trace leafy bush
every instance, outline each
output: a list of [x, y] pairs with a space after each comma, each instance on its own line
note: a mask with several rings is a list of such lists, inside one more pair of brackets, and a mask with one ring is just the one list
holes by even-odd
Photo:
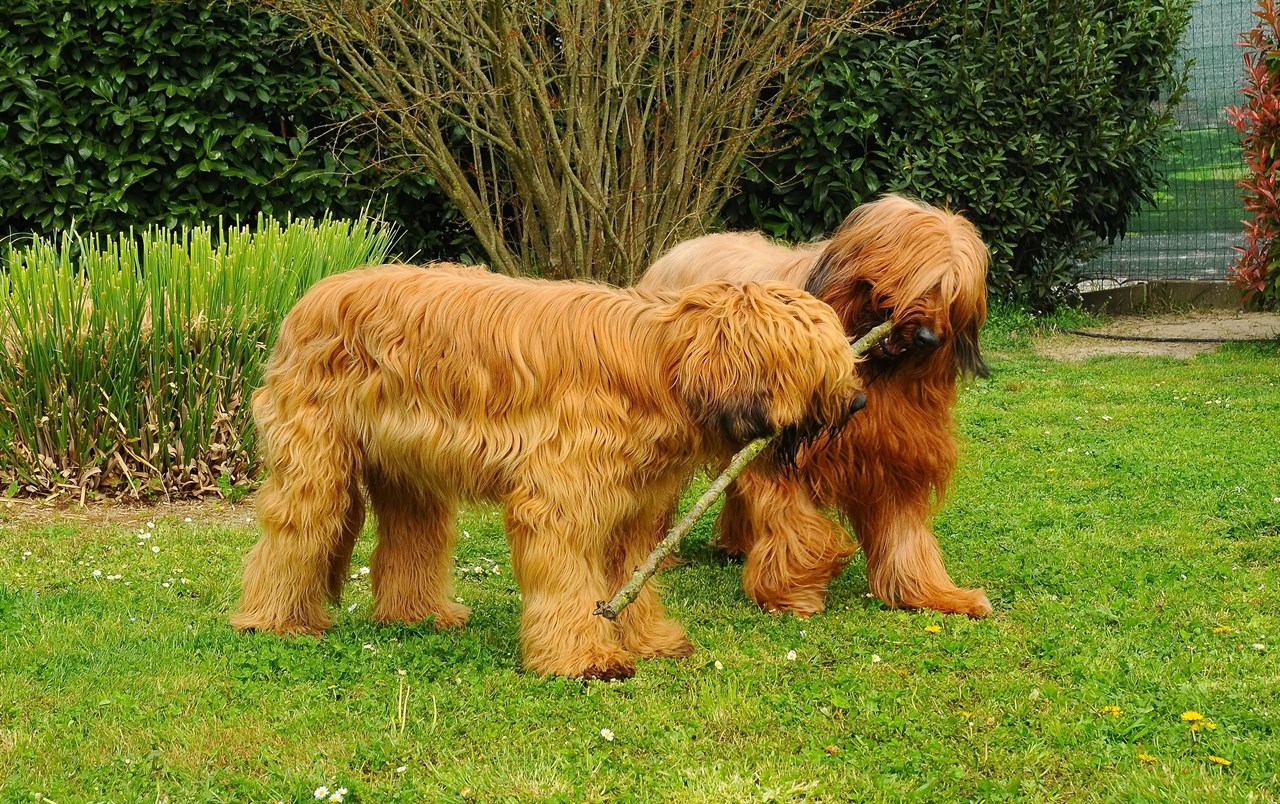
[[1180, 97], [1186, 79], [1175, 50], [1189, 19], [1190, 0], [971, 0], [934, 4], [921, 24], [888, 34], [850, 39], [825, 60], [810, 84], [810, 108], [779, 131], [776, 152], [751, 167], [725, 217], [729, 226], [761, 228], [778, 238], [809, 239], [831, 231], [851, 208], [881, 192], [904, 192], [966, 213], [980, 227], [993, 253], [991, 284], [997, 294], [1049, 308], [1080, 278], [1080, 266], [1121, 233], [1142, 203], [1151, 201], [1160, 181], [1155, 166], [1168, 141], [1173, 119], [1167, 109]]
[[6, 4], [0, 46], [0, 234], [35, 233], [50, 236], [73, 226], [81, 232], [114, 233], [134, 227], [194, 225], [221, 217], [251, 221], [259, 214], [357, 217], [366, 206], [402, 227], [404, 245], [432, 256], [455, 255], [469, 245], [452, 209], [429, 180], [387, 164], [377, 171], [362, 170], [380, 157], [334, 127], [351, 109], [337, 91], [336, 77], [287, 20], [222, 0], [175, 2], [148, 0], [15, 0]]
[[249, 402], [282, 315], [313, 282], [327, 274], [385, 259], [390, 246], [389, 227], [376, 222], [296, 221], [286, 227], [273, 220], [259, 219], [253, 229], [243, 226], [217, 232], [207, 226], [176, 232], [151, 228], [140, 235], [78, 238], [65, 232], [55, 243], [41, 238], [7, 251], [0, 281], [0, 479], [10, 493], [100, 492], [132, 496], [225, 494], [250, 479], [255, 468]]
[[1230, 270], [1236, 283], [1245, 289], [1246, 295], [1263, 305], [1274, 307], [1280, 299], [1280, 197], [1280, 182], [1277, 177], [1280, 164], [1280, 18], [1275, 0], [1260, 0], [1255, 15], [1259, 20], [1256, 26], [1244, 34], [1240, 44], [1247, 49], [1245, 60], [1244, 104], [1227, 109], [1228, 118], [1241, 134], [1247, 175], [1239, 182], [1246, 208], [1254, 217], [1245, 224], [1245, 245], [1237, 248], [1240, 255]]

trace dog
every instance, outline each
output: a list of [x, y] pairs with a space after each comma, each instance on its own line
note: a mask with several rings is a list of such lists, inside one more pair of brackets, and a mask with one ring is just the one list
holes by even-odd
[[332, 623], [325, 603], [338, 600], [364, 516], [362, 480], [378, 525], [370, 566], [376, 621], [412, 623], [429, 618], [437, 629], [463, 626], [470, 612], [454, 599], [452, 573], [459, 502], [499, 500], [523, 602], [520, 642], [524, 666], [538, 674], [607, 679], [632, 676], [635, 657], [686, 657], [693, 646], [649, 586], [615, 623], [592, 614], [597, 603], [612, 596], [651, 549], [653, 523], [696, 466], [726, 460], [752, 439], [792, 428], [806, 432], [841, 426], [865, 401], [845, 331], [830, 307], [787, 283], [710, 281], [670, 294], [500, 276], [481, 269], [442, 264], [431, 266], [379, 266], [335, 275], [316, 283], [287, 315], [252, 405], [267, 474], [256, 502], [264, 533], [246, 559], [241, 600], [231, 623], [240, 630], [319, 634]]
[[746, 281], [780, 280], [802, 288], [834, 307], [850, 337], [859, 337], [887, 319], [895, 322], [891, 333], [878, 341], [858, 369], [868, 396], [868, 406], [832, 439], [803, 451], [793, 472], [757, 460], [728, 490], [718, 527], [721, 547], [745, 556], [743, 587], [765, 609], [793, 611], [802, 617], [824, 610], [827, 588], [856, 550], [845, 528], [824, 513], [833, 509], [851, 526], [866, 557], [866, 572], [871, 592], [887, 605], [983, 617], [993, 610], [982, 589], [957, 588], [947, 573], [931, 524], [936, 502], [941, 505], [957, 462], [954, 414], [958, 380], [967, 375], [987, 376], [977, 337], [986, 316], [987, 250], [976, 228], [966, 218], [902, 196], [890, 195], [856, 208], [827, 241], [793, 249], [773, 243], [758, 233], [711, 234], [675, 245], [645, 272], [638, 286], [649, 290], [681, 288], [713, 278]]

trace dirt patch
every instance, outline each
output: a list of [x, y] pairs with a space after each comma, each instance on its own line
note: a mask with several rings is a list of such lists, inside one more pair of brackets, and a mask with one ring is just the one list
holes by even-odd
[[1220, 348], [1220, 343], [1177, 342], [1177, 339], [1266, 340], [1280, 338], [1280, 314], [1270, 313], [1214, 311], [1207, 310], [1151, 316], [1124, 316], [1115, 318], [1105, 325], [1084, 331], [1113, 336], [1170, 339], [1157, 341], [1139, 340], [1114, 340], [1059, 333], [1038, 341], [1034, 349], [1039, 354], [1061, 360], [1081, 360], [1095, 356], [1114, 355], [1160, 356], [1184, 358]]
[[223, 501], [193, 501], [149, 504], [129, 503], [113, 501], [91, 502], [82, 506], [67, 497], [51, 501], [23, 499], [0, 500], [0, 525], [31, 526], [72, 523], [79, 527], [101, 529], [121, 524], [140, 527], [147, 521], [175, 520], [180, 521], [188, 519], [198, 524], [239, 525], [252, 528], [257, 520], [252, 502], [230, 503]]

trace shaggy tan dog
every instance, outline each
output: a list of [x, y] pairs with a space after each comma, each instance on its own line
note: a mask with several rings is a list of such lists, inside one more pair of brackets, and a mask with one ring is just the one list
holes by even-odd
[[807, 433], [842, 424], [864, 402], [845, 332], [829, 306], [786, 284], [710, 282], [669, 294], [503, 277], [478, 269], [444, 266], [382, 266], [332, 276], [314, 286], [288, 314], [253, 407], [268, 474], [257, 501], [264, 534], [247, 559], [235, 628], [318, 634], [332, 623], [325, 602], [338, 599], [364, 515], [360, 483], [363, 479], [378, 524], [371, 566], [376, 620], [412, 623], [430, 617], [437, 628], [462, 626], [470, 612], [453, 599], [455, 517], [460, 500], [501, 500], [515, 573], [523, 594], [521, 645], [525, 666], [540, 674], [616, 678], [634, 673], [634, 656], [686, 656], [693, 650], [681, 625], [667, 618], [655, 592], [648, 588], [616, 623], [592, 614], [597, 601], [608, 599], [649, 551], [655, 522], [695, 466], [727, 459], [749, 440], [786, 427]]
[[858, 370], [868, 393], [868, 407], [830, 441], [802, 453], [796, 472], [771, 471], [767, 462], [756, 461], [729, 490], [719, 523], [721, 544], [731, 552], [745, 552], [744, 589], [762, 606], [807, 615], [823, 609], [827, 587], [856, 549], [843, 528], [822, 512], [834, 508], [851, 524], [865, 554], [868, 582], [873, 593], [888, 605], [984, 616], [992, 611], [983, 590], [958, 588], [947, 574], [930, 522], [935, 505], [945, 494], [957, 460], [953, 411], [960, 376], [987, 373], [978, 347], [978, 333], [986, 315], [986, 277], [988, 253], [976, 229], [962, 217], [898, 196], [887, 196], [853, 211], [829, 241], [795, 249], [773, 244], [756, 232], [702, 236], [675, 246], [647, 271], [638, 286], [649, 289], [678, 288], [717, 277], [737, 281], [775, 279], [803, 288], [833, 306], [850, 336], [858, 337], [888, 318], [897, 323], [891, 335], [879, 341]]

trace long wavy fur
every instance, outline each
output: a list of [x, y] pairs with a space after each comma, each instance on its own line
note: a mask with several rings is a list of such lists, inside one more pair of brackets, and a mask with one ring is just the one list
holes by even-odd
[[721, 545], [733, 552], [747, 553], [743, 587], [761, 606], [810, 614], [824, 609], [827, 587], [856, 550], [844, 528], [827, 513], [833, 510], [851, 525], [866, 556], [866, 572], [872, 592], [888, 605], [986, 616], [992, 609], [982, 590], [957, 587], [947, 573], [929, 522], [945, 495], [957, 461], [953, 410], [961, 377], [986, 374], [977, 336], [985, 319], [988, 252], [974, 226], [962, 217], [908, 198], [890, 195], [855, 209], [828, 241], [798, 248], [777, 245], [757, 233], [712, 234], [676, 245], [651, 267], [638, 285], [644, 289], [679, 288], [710, 279], [786, 281], [833, 305], [849, 337], [858, 337], [886, 319], [896, 324], [858, 367], [868, 398], [866, 408], [829, 440], [801, 450], [795, 469], [759, 463], [748, 468], [730, 490], [719, 523]]
[[236, 629], [318, 634], [332, 623], [326, 604], [338, 598], [364, 517], [364, 487], [377, 521], [377, 541], [371, 560], [375, 620], [411, 623], [430, 618], [438, 629], [462, 626], [470, 612], [454, 598], [452, 575], [456, 509], [463, 500], [500, 500], [523, 601], [521, 645], [525, 666], [540, 674], [611, 678], [630, 676], [636, 656], [685, 656], [692, 650], [683, 628], [668, 617], [651, 587], [614, 623], [592, 614], [596, 602], [610, 597], [649, 550], [653, 524], [695, 466], [726, 459], [749, 440], [780, 428], [845, 420], [861, 390], [843, 329], [828, 306], [787, 283], [708, 281], [670, 294], [501, 277], [479, 269], [441, 266], [380, 266], [329, 277], [312, 288], [287, 315], [253, 408], [268, 475], [256, 501], [264, 533], [246, 560], [242, 597], [232, 622]]

